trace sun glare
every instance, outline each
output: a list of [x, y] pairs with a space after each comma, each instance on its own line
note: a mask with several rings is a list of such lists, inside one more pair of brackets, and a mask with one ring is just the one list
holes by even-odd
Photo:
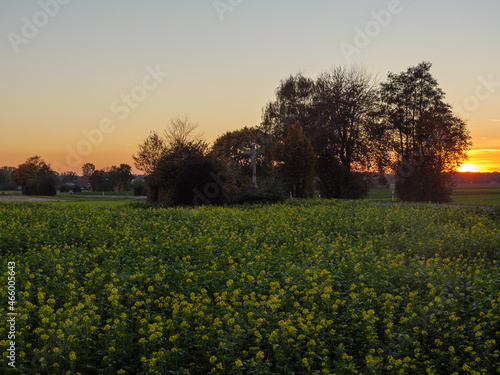
[[462, 164], [458, 169], [459, 172], [479, 172], [480, 170], [478, 166], [474, 164], [466, 163], [464, 164]]

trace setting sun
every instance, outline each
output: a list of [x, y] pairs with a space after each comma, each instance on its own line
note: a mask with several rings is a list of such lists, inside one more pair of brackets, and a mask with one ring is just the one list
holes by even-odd
[[469, 163], [463, 163], [458, 169], [459, 172], [480, 172], [480, 168], [477, 165]]

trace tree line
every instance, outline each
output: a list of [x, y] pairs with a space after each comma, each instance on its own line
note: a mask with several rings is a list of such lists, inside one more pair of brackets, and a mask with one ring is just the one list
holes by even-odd
[[[197, 132], [198, 124], [192, 123], [187, 116], [170, 120], [170, 125], [162, 134], [152, 131], [132, 157], [136, 168], [144, 173], [149, 201], [178, 205], [215, 204], [282, 200], [287, 197], [310, 198], [316, 189], [323, 198], [357, 199], [367, 195], [372, 174], [394, 174], [396, 194], [403, 201], [446, 202], [450, 200], [453, 184], [452, 174], [466, 157], [471, 141], [465, 122], [453, 114], [450, 105], [445, 102], [445, 95], [430, 72], [431, 63], [423, 62], [400, 73], [389, 73], [383, 83], [360, 66], [337, 66], [313, 79], [299, 73], [282, 80], [275, 91], [275, 99], [265, 105], [260, 125], [226, 132], [211, 145]], [[73, 177], [70, 172], [58, 176], [38, 157], [32, 157], [10, 173], [26, 194], [54, 195], [56, 180]], [[98, 171], [92, 163], [82, 166], [83, 176], [88, 179], [94, 191], [128, 190], [133, 177], [130, 166], [125, 164]]]
[[395, 187], [397, 196], [404, 201], [446, 202], [450, 200], [453, 186], [452, 174], [466, 157], [471, 143], [466, 123], [454, 114], [435, 78], [430, 73], [431, 63], [423, 62], [398, 74], [390, 73], [384, 82], [380, 82], [360, 66], [335, 67], [312, 80], [300, 73], [282, 80], [276, 90], [276, 98], [263, 108], [262, 122], [258, 126], [227, 132], [216, 140], [211, 148], [194, 130], [198, 127], [186, 118], [173, 120], [163, 135], [153, 131], [140, 146], [134, 158], [135, 166], [146, 173], [150, 201], [174, 204], [195, 204], [258, 199], [277, 199], [284, 196], [310, 198], [316, 187], [324, 198], [354, 199], [364, 197], [368, 191], [370, 180], [368, 172], [393, 173], [396, 179]]
[[[62, 192], [81, 192], [82, 186], [77, 185], [79, 181], [87, 181], [92, 191], [127, 191], [132, 187], [131, 184], [135, 177], [131, 172], [132, 168], [129, 164], [122, 164], [99, 170], [91, 163], [87, 163], [82, 166], [82, 178], [72, 171], [63, 172], [59, 174], [51, 169], [40, 156], [34, 156], [29, 158], [23, 163], [16, 168], [12, 167], [4, 167], [0, 169], [0, 190], [15, 190], [20, 186], [24, 195], [41, 195], [54, 196], [57, 192], [57, 187]], [[133, 187], [138, 196], [146, 193], [144, 181], [137, 179]]]

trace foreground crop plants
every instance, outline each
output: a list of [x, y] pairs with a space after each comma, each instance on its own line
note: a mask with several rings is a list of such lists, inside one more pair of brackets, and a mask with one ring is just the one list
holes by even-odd
[[[16, 365], [19, 373], [32, 374], [310, 374], [494, 374], [499, 370], [500, 314], [499, 223], [485, 214], [452, 208], [401, 205], [379, 206], [367, 202], [316, 201], [291, 201], [277, 205], [232, 208], [160, 209], [51, 204], [0, 204], [0, 245], [3, 282], [7, 284], [9, 262], [16, 263]], [[7, 289], [2, 287], [0, 312], [5, 321], [0, 327], [2, 351], [1, 373], [8, 373]]]

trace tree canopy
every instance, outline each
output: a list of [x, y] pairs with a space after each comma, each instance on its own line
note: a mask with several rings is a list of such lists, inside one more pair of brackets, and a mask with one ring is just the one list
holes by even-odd
[[431, 201], [441, 202], [450, 200], [452, 189], [451, 172], [455, 171], [463, 160], [467, 158], [467, 151], [470, 146], [470, 136], [464, 121], [454, 115], [449, 104], [444, 101], [445, 95], [430, 71], [431, 63], [423, 62], [399, 74], [390, 73], [386, 82], [381, 85], [381, 94], [383, 121], [390, 136], [390, 145], [393, 161], [392, 168], [397, 177], [396, 190], [400, 200]]
[[[286, 81], [282, 81], [276, 92], [276, 100], [268, 104], [264, 110], [262, 128], [280, 138], [284, 138], [291, 122], [299, 121], [303, 126], [305, 136], [310, 140], [317, 158], [321, 159], [317, 171], [322, 184], [330, 186], [336, 181], [340, 189], [329, 189], [323, 185], [323, 190], [326, 197], [345, 198], [354, 198], [353, 191], [363, 193], [367, 189], [356, 189], [354, 185], [363, 181], [353, 177], [354, 171], [363, 170], [382, 163], [383, 158], [377, 146], [381, 145], [384, 133], [373, 115], [377, 108], [377, 81], [363, 68], [358, 66], [346, 67], [339, 66], [321, 74], [315, 81], [300, 75], [290, 76]], [[345, 181], [350, 181], [351, 186], [346, 186]]]
[[278, 140], [284, 139], [291, 124], [298, 121], [303, 125], [304, 135], [311, 141], [316, 157], [316, 173], [320, 179], [320, 189], [324, 197], [345, 198], [360, 198], [368, 192], [367, 178], [359, 172], [373, 171], [384, 172], [391, 168], [396, 175], [398, 196], [404, 200], [447, 201], [451, 192], [451, 174], [466, 157], [471, 141], [465, 122], [453, 114], [450, 106], [444, 100], [445, 95], [430, 72], [431, 63], [423, 62], [399, 74], [389, 73], [386, 81], [381, 84], [361, 66], [339, 66], [320, 74], [315, 81], [299, 73], [282, 81], [276, 91], [276, 99], [266, 105], [263, 113], [261, 129], [271, 134]]
[[28, 195], [56, 195], [56, 182], [54, 173], [50, 168], [43, 160], [40, 156], [34, 156], [27, 159], [26, 162], [18, 166], [14, 173], [15, 182], [22, 187], [23, 194]]
[[290, 193], [292, 197], [307, 198], [312, 196], [313, 189], [314, 167], [314, 151], [308, 138], [304, 135], [301, 125], [298, 123], [291, 125], [287, 132], [287, 136], [282, 140], [277, 142], [274, 146], [272, 151], [274, 160], [278, 162], [278, 172], [285, 186]]

